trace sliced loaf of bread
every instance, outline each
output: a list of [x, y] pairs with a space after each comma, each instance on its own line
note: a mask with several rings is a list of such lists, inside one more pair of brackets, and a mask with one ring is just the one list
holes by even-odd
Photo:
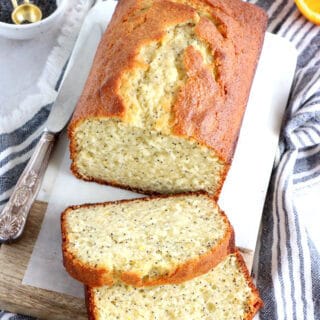
[[210, 196], [204, 193], [193, 193], [170, 196], [164, 196], [77, 206], [68, 207], [62, 215], [62, 244], [64, 264], [69, 274], [78, 280], [90, 286], [111, 285], [119, 280], [135, 286], [144, 286], [183, 282], [207, 272], [224, 259], [229, 253], [234, 251], [234, 235], [233, 230], [227, 218]]
[[181, 284], [140, 288], [136, 288], [119, 283], [111, 287], [105, 286], [97, 288], [86, 288], [87, 307], [90, 320], [113, 320], [118, 319], [151, 320], [179, 320], [183, 319], [194, 320], [204, 319], [209, 320], [251, 320], [262, 305], [262, 301], [257, 290], [253, 284], [240, 253], [236, 252], [229, 255], [218, 265], [206, 274]]

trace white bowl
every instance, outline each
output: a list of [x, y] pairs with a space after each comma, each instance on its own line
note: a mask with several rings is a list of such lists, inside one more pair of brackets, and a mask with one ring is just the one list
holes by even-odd
[[34, 38], [40, 35], [46, 33], [50, 29], [56, 26], [59, 22], [65, 10], [68, 0], [57, 0], [57, 9], [50, 15], [44, 19], [38, 22], [28, 24], [18, 25], [0, 22], [0, 36], [2, 36], [10, 39], [14, 39], [21, 40]]

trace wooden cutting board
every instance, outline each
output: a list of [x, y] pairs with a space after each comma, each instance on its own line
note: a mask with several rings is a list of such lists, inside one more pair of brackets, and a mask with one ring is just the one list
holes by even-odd
[[[0, 309], [32, 316], [40, 319], [55, 320], [77, 319], [78, 320], [87, 319], [85, 304], [84, 300], [67, 295], [47, 290], [41, 289], [21, 284], [33, 249], [35, 241], [36, 241], [47, 206], [45, 202], [36, 201], [31, 210], [24, 234], [20, 240], [13, 244], [0, 246]], [[251, 268], [253, 256], [253, 253], [249, 251], [242, 251], [244, 257], [249, 268]]]
[[66, 295], [21, 284], [33, 249], [34, 244], [37, 238], [45, 212], [47, 207], [47, 203], [37, 201], [32, 207], [25, 231], [21, 239], [16, 243], [9, 245], [1, 245], [0, 250], [0, 309], [32, 316], [42, 319], [54, 320], [71, 319], [87, 319], [84, 300]]

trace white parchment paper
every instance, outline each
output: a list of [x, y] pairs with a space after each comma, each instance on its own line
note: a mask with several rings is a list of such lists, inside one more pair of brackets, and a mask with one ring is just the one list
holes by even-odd
[[[267, 33], [262, 53], [252, 88], [237, 147], [233, 162], [222, 191], [219, 203], [228, 216], [235, 229], [237, 245], [250, 250], [254, 251], [265, 197], [276, 151], [280, 127], [290, 88], [295, 68], [297, 55], [295, 49], [285, 40]], [[78, 297], [83, 297], [83, 286], [66, 273], [62, 264], [61, 247], [60, 214], [68, 205], [132, 198], [142, 196], [128, 191], [87, 182], [76, 179], [71, 173], [67, 138], [64, 133], [59, 141], [45, 178], [39, 198], [49, 202], [46, 214], [27, 269], [23, 280], [23, 284], [67, 294]], [[75, 49], [74, 60], [81, 47], [88, 44], [86, 38], [95, 24], [103, 30], [106, 22], [110, 17], [115, 4], [112, 0], [100, 3], [99, 10], [93, 11], [89, 14], [79, 38], [79, 43]]]

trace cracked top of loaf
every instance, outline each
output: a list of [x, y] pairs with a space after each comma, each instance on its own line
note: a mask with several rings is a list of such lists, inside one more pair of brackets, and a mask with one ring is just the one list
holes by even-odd
[[253, 5], [236, 0], [223, 1], [215, 0], [120, 0], [116, 10], [99, 46], [92, 68], [82, 95], [79, 101], [69, 128], [70, 132], [81, 122], [89, 118], [116, 118], [127, 124], [168, 135], [178, 136], [193, 140], [213, 150], [223, 162], [230, 163], [233, 155], [263, 40], [267, 19], [265, 12]]

